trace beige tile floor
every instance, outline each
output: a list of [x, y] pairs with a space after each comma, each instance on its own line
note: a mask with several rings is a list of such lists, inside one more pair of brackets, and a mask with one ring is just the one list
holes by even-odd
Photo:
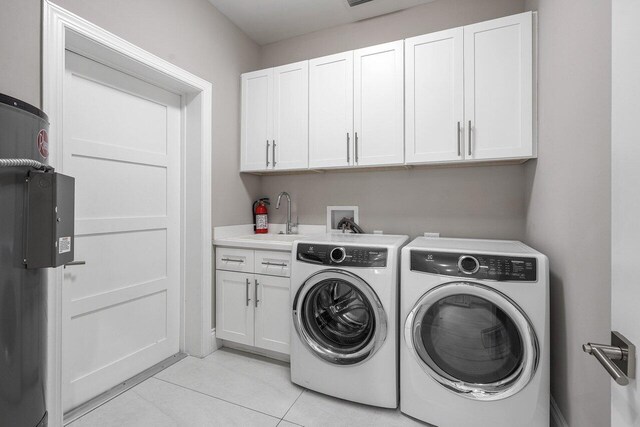
[[275, 361], [230, 350], [222, 349], [203, 359], [188, 357], [117, 397], [70, 424], [71, 427], [146, 427], [183, 426], [187, 427], [210, 426], [275, 426], [286, 427], [299, 425], [306, 426], [414, 426], [425, 425], [401, 414], [398, 410], [381, 409], [349, 402], [306, 390], [290, 383], [289, 365]]

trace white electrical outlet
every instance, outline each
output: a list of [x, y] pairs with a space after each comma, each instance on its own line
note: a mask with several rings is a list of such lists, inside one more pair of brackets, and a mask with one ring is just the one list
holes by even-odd
[[426, 238], [438, 238], [440, 237], [440, 233], [426, 232], [424, 234], [425, 239]]

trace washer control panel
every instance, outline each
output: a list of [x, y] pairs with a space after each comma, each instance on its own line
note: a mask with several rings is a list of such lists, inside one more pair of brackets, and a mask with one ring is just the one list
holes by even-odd
[[387, 248], [373, 247], [334, 245], [300, 243], [297, 247], [296, 260], [313, 264], [349, 267], [367, 267], [371, 268], [386, 267], [387, 263], [388, 252]]
[[493, 255], [437, 252], [420, 250], [411, 250], [410, 263], [410, 271], [415, 271], [448, 276], [478, 279], [483, 280], [537, 282], [537, 259], [530, 257], [513, 257]]

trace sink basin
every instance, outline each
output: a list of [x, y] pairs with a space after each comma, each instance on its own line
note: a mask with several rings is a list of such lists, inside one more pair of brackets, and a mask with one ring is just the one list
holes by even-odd
[[293, 234], [288, 235], [284, 234], [255, 234], [253, 235], [242, 236], [235, 238], [241, 240], [258, 241], [281, 242], [293, 242], [302, 239], [306, 237], [305, 235]]

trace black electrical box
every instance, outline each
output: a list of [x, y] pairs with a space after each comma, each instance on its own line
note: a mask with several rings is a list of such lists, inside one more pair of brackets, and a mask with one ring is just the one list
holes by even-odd
[[26, 210], [25, 251], [24, 263], [28, 269], [59, 267], [74, 260], [74, 204], [75, 178], [53, 172], [42, 172], [30, 171], [27, 180]]

